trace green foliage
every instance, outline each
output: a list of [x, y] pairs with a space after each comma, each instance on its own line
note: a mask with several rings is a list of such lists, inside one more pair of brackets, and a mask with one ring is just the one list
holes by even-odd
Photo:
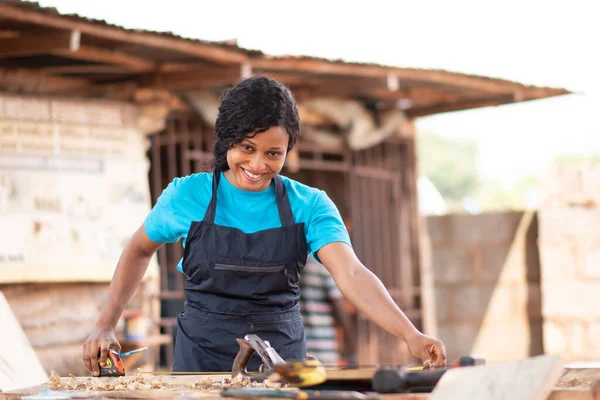
[[417, 146], [420, 174], [425, 176], [437, 187], [444, 199], [451, 203], [457, 203], [467, 196], [474, 195], [479, 184], [479, 176], [477, 171], [476, 158], [478, 149], [476, 141], [454, 140], [441, 137], [430, 132], [420, 132], [417, 136]]
[[600, 155], [576, 154], [567, 154], [556, 157], [552, 164], [555, 166], [572, 165], [577, 165], [581, 164], [590, 165], [590, 164], [595, 165], [600, 163]]

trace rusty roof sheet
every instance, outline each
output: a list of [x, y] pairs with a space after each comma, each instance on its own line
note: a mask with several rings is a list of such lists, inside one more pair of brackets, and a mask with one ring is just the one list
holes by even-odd
[[1, 0], [0, 4], [7, 4], [22, 9], [59, 17], [67, 18], [74, 21], [83, 22], [90, 24], [119, 29], [125, 32], [138, 33], [165, 37], [166, 38], [178, 39], [198, 43], [212, 45], [226, 49], [229, 49], [245, 53], [262, 54], [261, 51], [245, 49], [229, 41], [211, 41], [194, 38], [183, 37], [172, 32], [164, 32], [142, 29], [133, 29], [110, 23], [104, 20], [86, 17], [76, 14], [63, 14], [53, 7], [47, 7], [41, 6], [37, 1], [13, 0]]

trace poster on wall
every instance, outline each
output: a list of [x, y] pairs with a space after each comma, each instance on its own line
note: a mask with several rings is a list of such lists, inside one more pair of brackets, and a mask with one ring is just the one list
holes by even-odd
[[[0, 283], [65, 281], [110, 281], [121, 253], [131, 236], [142, 224], [151, 206], [148, 179], [148, 163], [145, 156], [145, 138], [140, 132], [132, 128], [81, 125], [56, 121], [36, 122], [0, 119]], [[157, 270], [156, 262], [153, 258], [147, 276], [155, 274]]]

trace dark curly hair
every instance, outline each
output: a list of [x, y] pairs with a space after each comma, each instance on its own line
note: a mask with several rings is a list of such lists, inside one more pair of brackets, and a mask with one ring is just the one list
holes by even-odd
[[297, 141], [300, 131], [298, 110], [294, 99], [289, 89], [278, 81], [262, 76], [257, 76], [243, 80], [226, 92], [221, 103], [215, 125], [216, 142], [213, 150], [215, 171], [226, 171], [230, 168], [227, 163], [227, 151], [245, 138], [254, 136], [276, 126], [281, 126], [286, 130], [290, 137], [287, 151], [292, 149]]

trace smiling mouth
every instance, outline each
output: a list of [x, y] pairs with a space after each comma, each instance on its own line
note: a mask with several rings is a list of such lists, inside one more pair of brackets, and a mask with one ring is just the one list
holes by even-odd
[[259, 182], [261, 180], [262, 176], [262, 174], [254, 174], [243, 168], [240, 169], [242, 169], [242, 173], [246, 179], [253, 183]]

